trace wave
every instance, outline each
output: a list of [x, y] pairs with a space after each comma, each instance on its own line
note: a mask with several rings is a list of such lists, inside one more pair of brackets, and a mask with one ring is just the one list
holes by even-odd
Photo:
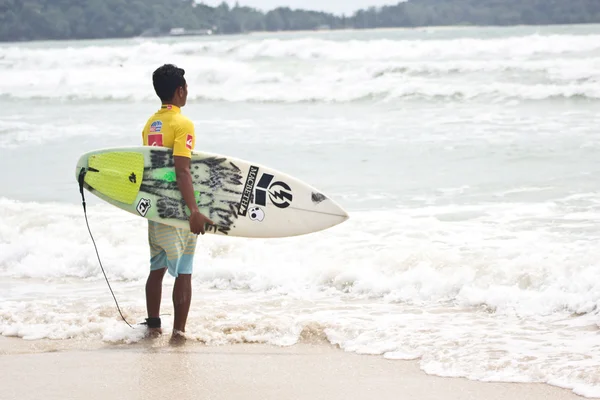
[[[598, 396], [600, 381], [597, 365], [600, 353], [595, 343], [600, 302], [600, 273], [597, 267], [598, 227], [600, 220], [595, 192], [549, 202], [435, 206], [352, 213], [347, 225], [309, 236], [280, 240], [251, 240], [205, 236], [198, 243], [194, 279], [194, 298], [187, 329], [190, 339], [211, 345], [238, 343], [266, 343], [281, 346], [315, 340], [328, 342], [350, 352], [381, 355], [388, 359], [419, 359], [421, 368], [430, 374], [491, 381], [544, 382], [571, 389], [585, 396]], [[108, 343], [138, 342], [143, 337], [143, 328], [130, 329], [120, 321], [102, 275], [78, 205], [16, 201], [0, 197], [0, 334], [28, 339], [101, 339]], [[144, 220], [104, 205], [89, 206], [90, 223], [106, 270], [126, 318], [132, 323], [141, 322], [145, 316], [143, 289], [149, 260]], [[584, 200], [594, 205], [586, 209], [569, 207]], [[173, 318], [164, 316], [163, 327], [169, 329]], [[581, 228], [588, 228], [586, 236], [577, 235]]]
[[242, 59], [254, 59], [267, 58], [271, 59], [292, 58], [304, 60], [327, 60], [350, 61], [402, 59], [406, 60], [423, 59], [440, 59], [463, 58], [502, 55], [512, 57], [520, 57], [546, 54], [551, 55], [569, 55], [596, 52], [600, 51], [600, 35], [535, 35], [490, 39], [468, 38], [438, 40], [407, 40], [403, 39], [351, 40], [336, 41], [310, 38], [289, 40], [275, 39], [266, 39], [258, 41], [218, 41], [205, 44], [198, 48], [192, 44], [178, 45], [176, 52], [187, 55], [216, 54], [221, 55], [226, 54]]
[[6, 99], [37, 100], [60, 99], [68, 101], [146, 101], [156, 99], [149, 82], [158, 59], [178, 64], [186, 68], [191, 100], [202, 101], [298, 103], [309, 102], [335, 102], [430, 100], [476, 100], [489, 101], [575, 99], [597, 101], [600, 97], [600, 35], [532, 35], [491, 39], [413, 40], [378, 39], [374, 40], [273, 39], [201, 40], [170, 44], [155, 41], [123, 42], [119, 45], [41, 48], [23, 47], [0, 47], [0, 69], [4, 78], [0, 86], [0, 96]]
[[124, 66], [128, 63], [142, 64], [146, 62], [156, 63], [157, 56], [171, 56], [182, 60], [206, 57], [213, 57], [247, 61], [252, 60], [310, 60], [343, 61], [404, 60], [430, 59], [434, 60], [492, 58], [520, 58], [563, 55], [568, 56], [598, 54], [600, 50], [600, 34], [578, 35], [533, 35], [493, 38], [466, 38], [435, 40], [422, 38], [406, 39], [356, 39], [330, 40], [313, 38], [271, 39], [252, 37], [224, 40], [216, 39], [166, 43], [149, 39], [137, 42], [124, 42], [120, 44], [54, 47], [50, 48], [38, 47], [5, 46], [0, 49], [0, 65], [23, 68], [38, 65], [42, 68], [64, 66]]
[[[495, 206], [457, 206], [434, 209], [357, 212], [347, 226], [306, 237], [276, 241], [249, 240], [211, 236], [202, 239], [198, 252], [198, 280], [221, 288], [266, 291], [276, 288], [281, 291], [314, 293], [323, 290], [333, 290], [361, 298], [379, 297], [394, 302], [425, 303], [447, 301], [470, 306], [483, 304], [497, 311], [512, 310], [527, 314], [544, 314], [567, 309], [577, 313], [594, 311], [600, 304], [600, 285], [589, 285], [591, 276], [600, 277], [595, 267], [595, 240], [592, 236], [588, 241], [569, 241], [557, 231], [557, 226], [540, 223], [531, 234], [532, 224], [552, 218], [558, 223], [564, 221], [565, 234], [581, 225], [589, 228], [594, 219], [581, 220], [580, 214], [568, 219], [553, 205], [499, 204]], [[50, 279], [59, 281], [69, 278], [102, 280], [79, 207], [48, 203], [23, 203], [2, 198], [0, 202], [0, 277], [15, 279]], [[90, 208], [90, 222], [106, 266], [110, 266], [112, 278], [119, 281], [137, 281], [145, 278], [147, 259], [144, 220], [103, 205]], [[502, 221], [501, 225], [487, 225], [492, 221]]]
[[[301, 84], [295, 85], [275, 85], [268, 87], [258, 85], [238, 86], [213, 86], [209, 87], [197, 86], [195, 90], [201, 94], [189, 94], [188, 100], [194, 102], [219, 102], [234, 103], [239, 102], [276, 104], [329, 103], [334, 104], [357, 103], [386, 103], [404, 101], [463, 102], [480, 101], [504, 104], [514, 102], [543, 101], [549, 102], [558, 101], [575, 101], [596, 102], [600, 101], [600, 85], [584, 84], [556, 85], [495, 84], [476, 86], [439, 85], [422, 82], [391, 88], [364, 85], [356, 88], [335, 88], [324, 90], [317, 86], [311, 88]], [[102, 94], [77, 90], [77, 93], [49, 93], [45, 94], [38, 92], [33, 94], [17, 93], [0, 93], [0, 101], [30, 101], [42, 103], [67, 102], [112, 103], [157, 101], [155, 93], [119, 94]]]

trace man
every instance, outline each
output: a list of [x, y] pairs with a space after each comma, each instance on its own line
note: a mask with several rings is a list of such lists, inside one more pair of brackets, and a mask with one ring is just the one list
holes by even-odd
[[148, 220], [148, 238], [151, 252], [150, 271], [146, 284], [146, 295], [148, 335], [155, 337], [161, 334], [160, 306], [161, 302], [163, 278], [167, 270], [175, 279], [172, 297], [174, 308], [174, 319], [172, 339], [176, 341], [183, 340], [186, 322], [191, 302], [191, 276], [193, 269], [193, 260], [198, 234], [205, 234], [205, 224], [213, 224], [211, 220], [199, 212], [195, 199], [190, 170], [191, 152], [195, 145], [195, 135], [193, 122], [181, 114], [181, 107], [185, 106], [188, 94], [186, 81], [184, 77], [185, 71], [170, 64], [165, 64], [153, 72], [153, 87], [162, 104], [161, 108], [147, 122], [143, 130], [143, 144], [147, 146], [160, 146], [172, 148], [173, 152], [177, 185], [190, 212], [189, 223], [190, 229], [181, 229]]

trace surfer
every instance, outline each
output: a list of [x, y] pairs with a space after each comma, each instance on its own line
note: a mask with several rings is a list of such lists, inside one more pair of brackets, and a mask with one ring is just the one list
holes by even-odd
[[161, 108], [149, 118], [143, 130], [142, 136], [144, 146], [161, 146], [173, 149], [177, 185], [186, 204], [191, 212], [189, 219], [190, 230], [177, 228], [148, 220], [148, 237], [151, 255], [150, 270], [145, 289], [146, 295], [148, 336], [156, 337], [162, 333], [160, 311], [163, 278], [167, 270], [175, 279], [172, 297], [174, 309], [174, 318], [172, 340], [179, 341], [183, 339], [192, 296], [191, 277], [193, 270], [193, 260], [198, 234], [205, 234], [205, 225], [214, 223], [199, 211], [196, 203], [190, 170], [191, 153], [195, 145], [195, 132], [193, 122], [181, 114], [181, 108], [186, 104], [188, 89], [184, 75], [186, 71], [171, 64], [165, 64], [154, 71], [152, 79], [155, 91], [161, 102]]

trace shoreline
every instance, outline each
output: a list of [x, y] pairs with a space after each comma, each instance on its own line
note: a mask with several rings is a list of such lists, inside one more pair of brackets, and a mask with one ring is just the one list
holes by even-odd
[[537, 400], [549, 398], [556, 400], [584, 399], [569, 390], [541, 383], [502, 383], [473, 381], [463, 378], [448, 378], [428, 375], [420, 369], [418, 361], [389, 360], [380, 356], [349, 353], [318, 340], [313, 343], [302, 343], [287, 347], [279, 347], [262, 344], [247, 344], [208, 346], [195, 342], [189, 342], [182, 346], [169, 345], [166, 333], [161, 338], [130, 344], [111, 344], [96, 340], [74, 341], [69, 340], [57, 341], [48, 340], [26, 341], [16, 338], [0, 337], [0, 385], [3, 389], [3, 398], [8, 400], [85, 398], [90, 400], [112, 398], [127, 398], [168, 396], [172, 398], [235, 399], [244, 398], [265, 400], [297, 399], [302, 400], [326, 399], [330, 400], [371, 399], [385, 400], [414, 399], [425, 400], [443, 398], [447, 400], [462, 399], [511, 400], [515, 398]]

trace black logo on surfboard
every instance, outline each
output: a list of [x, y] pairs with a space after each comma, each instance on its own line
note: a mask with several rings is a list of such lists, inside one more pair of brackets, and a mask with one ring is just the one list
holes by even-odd
[[254, 166], [250, 166], [244, 187], [243, 193], [238, 208], [238, 215], [243, 216], [247, 215], [250, 204], [255, 204], [263, 207], [267, 205], [267, 195], [272, 204], [279, 208], [285, 208], [289, 207], [293, 199], [292, 191], [289, 185], [281, 181], [277, 181], [273, 182], [274, 178], [272, 174], [263, 173], [257, 183], [259, 167]]
[[238, 215], [242, 216], [246, 216], [251, 201], [254, 188], [259, 169], [259, 168], [255, 166], [251, 166], [249, 170], [247, 178], [245, 183], [243, 192], [238, 209]]
[[266, 199], [268, 195], [271, 202], [278, 208], [285, 208], [289, 207], [293, 199], [293, 195], [290, 186], [283, 182], [279, 181], [273, 182], [274, 176], [270, 174], [263, 173], [256, 187], [254, 203], [262, 206], [266, 206]]
[[143, 217], [145, 217], [148, 211], [151, 207], [151, 201], [148, 199], [142, 198], [138, 203], [137, 207], [136, 208], [137, 212]]

